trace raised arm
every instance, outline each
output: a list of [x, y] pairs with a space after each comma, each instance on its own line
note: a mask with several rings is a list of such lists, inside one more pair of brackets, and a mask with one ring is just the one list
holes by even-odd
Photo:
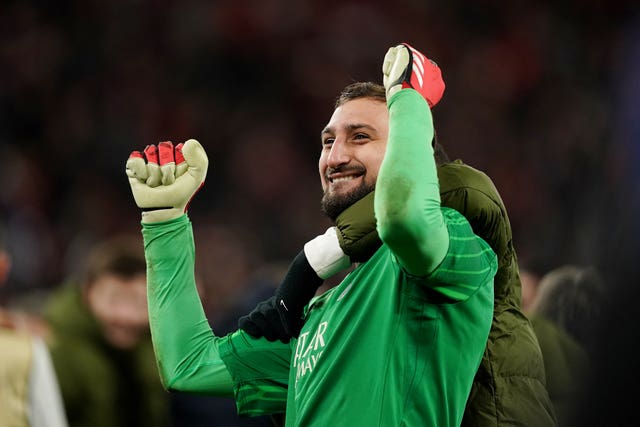
[[409, 45], [400, 45], [389, 49], [383, 65], [384, 82], [389, 112], [389, 133], [386, 151], [377, 179], [374, 205], [378, 232], [382, 241], [389, 246], [407, 272], [419, 276], [428, 275], [439, 265], [446, 255], [449, 245], [449, 236], [440, 207], [439, 186], [431, 142], [434, 134], [431, 112], [424, 95], [411, 88], [427, 86], [434, 80], [430, 73], [439, 73], [438, 67]]
[[202, 146], [194, 139], [175, 147], [169, 142], [160, 143], [158, 147], [148, 146], [143, 154], [134, 151], [127, 162], [127, 173], [136, 203], [143, 210], [142, 219], [143, 233], [147, 263], [147, 284], [150, 324], [155, 353], [162, 382], [166, 389], [222, 395], [231, 395], [233, 384], [229, 373], [219, 354], [218, 348], [219, 338], [215, 337], [208, 323], [195, 285], [194, 272], [195, 252], [191, 224], [185, 213], [190, 200], [204, 182], [208, 166], [208, 159]]

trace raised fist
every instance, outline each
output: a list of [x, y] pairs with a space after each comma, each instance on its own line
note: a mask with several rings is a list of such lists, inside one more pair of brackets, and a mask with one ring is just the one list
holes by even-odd
[[435, 62], [429, 59], [420, 52], [406, 43], [402, 43], [389, 49], [385, 56], [382, 68], [383, 74], [383, 82], [388, 99], [399, 90], [405, 88], [412, 88], [419, 92], [426, 100], [431, 108], [439, 102], [443, 95], [445, 88], [445, 84], [442, 78], [441, 70]]
[[190, 201], [204, 183], [208, 167], [208, 158], [204, 149], [198, 141], [191, 139], [182, 144], [175, 146], [169, 141], [162, 142], [157, 145], [148, 145], [143, 152], [133, 150], [126, 163], [126, 171], [134, 198], [138, 207], [142, 209], [142, 222], [156, 222], [165, 221], [180, 216], [186, 212]]

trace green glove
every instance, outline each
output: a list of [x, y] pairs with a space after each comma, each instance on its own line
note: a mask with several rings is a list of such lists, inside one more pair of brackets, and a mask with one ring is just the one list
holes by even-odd
[[374, 210], [374, 190], [367, 195], [342, 212], [336, 219], [336, 226], [339, 243], [344, 253], [349, 256], [351, 262], [365, 262], [373, 255], [382, 244], [377, 232]]
[[148, 223], [164, 221], [179, 217], [185, 213], [192, 198], [204, 183], [208, 167], [208, 158], [204, 149], [198, 141], [191, 139], [182, 144], [178, 144], [175, 148], [171, 142], [167, 141], [159, 143], [157, 148], [152, 145], [146, 147], [143, 154], [138, 151], [132, 152], [126, 164], [126, 171], [134, 198], [138, 207], [142, 209], [142, 222]]

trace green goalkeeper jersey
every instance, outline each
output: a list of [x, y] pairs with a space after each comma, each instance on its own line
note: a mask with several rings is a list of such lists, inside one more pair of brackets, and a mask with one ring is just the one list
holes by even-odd
[[[428, 136], [430, 121], [423, 130], [410, 126], [416, 115], [430, 115], [424, 100], [413, 90], [403, 90], [390, 101], [390, 123], [405, 124], [407, 135], [390, 133], [385, 159], [410, 158], [423, 165], [422, 171], [408, 162], [397, 176], [381, 167], [379, 179], [415, 180], [414, 192], [430, 204], [401, 230], [411, 230], [407, 238], [397, 239], [394, 230], [385, 230], [384, 209], [395, 197], [406, 198], [402, 191], [390, 191], [380, 184], [376, 198], [376, 214], [381, 216], [380, 235], [385, 244], [365, 263], [360, 265], [337, 286], [312, 301], [307, 308], [305, 323], [298, 338], [287, 344], [254, 338], [241, 331], [217, 338], [208, 326], [193, 279], [194, 247], [190, 222], [186, 216], [168, 222], [142, 225], [148, 269], [150, 322], [158, 364], [164, 384], [168, 389], [224, 395], [233, 392], [240, 414], [256, 415], [286, 412], [286, 426], [456, 426], [460, 424], [471, 385], [485, 347], [492, 319], [493, 303], [493, 279], [497, 266], [495, 254], [487, 244], [473, 233], [466, 219], [456, 211], [440, 207], [436, 176], [431, 151], [420, 143], [394, 148], [391, 139], [411, 139], [411, 135]], [[436, 264], [423, 275], [420, 262], [425, 257], [416, 242], [437, 245], [443, 254], [430, 260]]]
[[[454, 242], [441, 266], [428, 278], [413, 277], [403, 272], [388, 247], [382, 246], [371, 259], [350, 273], [341, 284], [313, 300], [309, 306], [304, 326], [297, 340], [292, 342], [290, 369], [288, 373], [287, 425], [296, 426], [448, 426], [459, 425], [474, 375], [479, 365], [491, 324], [493, 297], [492, 277], [496, 268], [493, 252], [483, 241], [474, 237], [465, 219], [455, 211], [447, 209], [444, 213]], [[221, 348], [225, 361], [238, 385], [239, 409], [259, 413], [262, 395], [273, 394], [267, 378], [272, 378], [274, 383], [283, 375], [280, 364], [266, 365], [258, 382], [253, 368], [245, 378], [246, 352], [252, 352], [252, 347], [234, 348], [232, 339]], [[259, 364], [261, 355], [257, 354], [255, 364]]]

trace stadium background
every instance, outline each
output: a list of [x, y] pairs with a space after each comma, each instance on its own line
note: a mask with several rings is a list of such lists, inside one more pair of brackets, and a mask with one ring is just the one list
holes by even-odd
[[[433, 112], [439, 138], [451, 155], [487, 172], [494, 179], [510, 212], [516, 247], [523, 265], [539, 274], [564, 263], [591, 264], [600, 267], [616, 290], [633, 310], [638, 282], [635, 242], [638, 238], [640, 135], [640, 15], [637, 1], [566, 0], [562, 1], [341, 1], [229, 0], [44, 2], [32, 1], [2, 1], [0, 12], [0, 211], [15, 261], [9, 287], [0, 291], [4, 300], [57, 287], [72, 270], [89, 243], [114, 233], [139, 230], [139, 213], [132, 200], [123, 167], [130, 151], [164, 140], [179, 142], [194, 137], [204, 144], [212, 163], [206, 184], [192, 206], [202, 283], [213, 293], [241, 300], [252, 272], [287, 261], [307, 239], [328, 226], [319, 211], [320, 187], [316, 169], [320, 131], [331, 114], [334, 97], [343, 86], [356, 80], [380, 80], [380, 64], [388, 46], [407, 40], [439, 63], [447, 83], [446, 95]], [[624, 317], [616, 325], [634, 320]]]

